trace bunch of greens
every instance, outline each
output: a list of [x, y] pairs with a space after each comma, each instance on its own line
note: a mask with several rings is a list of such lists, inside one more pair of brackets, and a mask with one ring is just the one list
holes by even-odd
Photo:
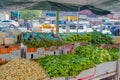
[[86, 58], [82, 58], [79, 56], [75, 54], [66, 54], [62, 55], [52, 56], [41, 57], [39, 58], [39, 62], [43, 67], [49, 75], [51, 77], [58, 77], [62, 76], [60, 77], [65, 76], [73, 76], [78, 74], [83, 70], [85, 70], [89, 68], [92, 68], [94, 65], [93, 61], [89, 60], [91, 59]]
[[93, 31], [95, 32], [91, 32], [91, 34], [92, 38], [91, 43], [96, 45], [103, 44], [112, 44], [112, 37], [110, 35], [99, 33], [101, 32]]
[[91, 60], [96, 64], [102, 63], [108, 61], [112, 60], [111, 59], [111, 57], [107, 50], [106, 50], [102, 48], [95, 47], [90, 45], [86, 46], [80, 46], [75, 49], [74, 53], [77, 54], [82, 58], [84, 57], [90, 59]]
[[118, 60], [118, 56], [119, 50], [118, 48], [108, 48], [107, 50], [111, 56], [112, 60]]
[[110, 49], [106, 50], [102, 48], [95, 47], [90, 45], [86, 46], [81, 46], [76, 48], [74, 52], [74, 54], [67, 54], [61, 55], [51, 56], [41, 57], [39, 58], [39, 62], [43, 67], [46, 71], [51, 77], [70, 76], [78, 75], [81, 71], [91, 68], [95, 65], [93, 64], [98, 64], [109, 61], [113, 61], [118, 59], [118, 49]]
[[64, 43], [71, 44], [77, 42], [90, 42], [91, 40], [91, 35], [90, 34], [86, 34], [72, 33], [66, 33], [64, 34], [59, 34], [62, 39], [64, 42]]
[[26, 33], [21, 34], [23, 35], [22, 42], [29, 47], [36, 47], [34, 48], [41, 47], [46, 47], [57, 46], [61, 46], [62, 45], [62, 41], [57, 37], [54, 36], [53, 33], [42, 33], [32, 32], [28, 33], [30, 32]]

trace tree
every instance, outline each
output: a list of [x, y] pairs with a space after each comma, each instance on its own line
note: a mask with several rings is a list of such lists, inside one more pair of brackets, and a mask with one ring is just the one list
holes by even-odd
[[22, 10], [24, 11], [20, 11], [20, 18], [27, 20], [28, 19], [38, 18], [41, 17], [41, 12], [43, 11], [39, 10]]

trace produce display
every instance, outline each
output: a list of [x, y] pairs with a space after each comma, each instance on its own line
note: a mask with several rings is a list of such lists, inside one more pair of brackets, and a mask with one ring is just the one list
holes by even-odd
[[71, 44], [77, 42], [90, 42], [91, 40], [91, 35], [90, 34], [86, 34], [74, 33], [66, 33], [64, 34], [59, 34], [62, 39], [64, 42], [64, 43], [69, 44], [70, 43]]
[[0, 66], [0, 80], [42, 80], [47, 77], [48, 77], [48, 74], [47, 76], [43, 69], [39, 64], [39, 63], [32, 61], [24, 59], [16, 59], [14, 60], [13, 60], [9, 62], [6, 64]]
[[[85, 34], [81, 33], [68, 33], [62, 34], [64, 33], [60, 33], [56, 34], [59, 35], [61, 39], [62, 39], [65, 44], [72, 44], [76, 42], [90, 42], [94, 45], [105, 44], [112, 44], [112, 38], [111, 36], [106, 34], [102, 34], [96, 31], [89, 33], [83, 33]], [[62, 41], [57, 37], [54, 36], [53, 33], [47, 33], [31, 32], [32, 33], [27, 32], [29, 33], [24, 33], [22, 34], [23, 36], [22, 42], [29, 47], [45, 47], [56, 46], [60, 46], [62, 45]]]
[[117, 48], [113, 48], [109, 49], [109, 47], [107, 50], [111, 56], [112, 61], [113, 60], [117, 60], [118, 58], [119, 49]]
[[91, 68], [95, 65], [94, 64], [90, 59], [86, 58], [82, 58], [79, 56], [75, 54], [63, 54], [65, 55], [50, 56], [43, 57], [39, 58], [39, 61], [40, 63], [49, 75], [51, 77], [55, 77], [70, 76], [75, 76], [81, 72], [81, 71], [86, 69]]
[[74, 52], [74, 53], [79, 55], [81, 58], [85, 57], [91, 60], [96, 64], [102, 63], [108, 61], [112, 60], [111, 59], [111, 57], [107, 50], [106, 50], [102, 48], [95, 47], [90, 45], [86, 46], [83, 46], [77, 47]]
[[101, 44], [112, 44], [113, 42], [112, 41], [112, 37], [111, 36], [107, 34], [103, 34], [99, 32], [95, 31], [90, 33], [92, 37], [91, 43], [96, 45]]
[[23, 35], [23, 37], [22, 42], [29, 47], [34, 47], [35, 48], [42, 47], [46, 47], [57, 46], [61, 46], [62, 45], [62, 41], [57, 37], [52, 34], [54, 33], [41, 33], [37, 32], [39, 33], [35, 32], [28, 33], [30, 32], [26, 33], [21, 34]]
[[82, 46], [78, 47], [75, 49], [74, 54], [67, 54], [61, 55], [51, 56], [41, 57], [39, 58], [39, 62], [50, 76], [51, 77], [56, 77], [60, 76], [58, 77], [65, 76], [72, 76], [77, 75], [82, 71], [93, 67], [95, 65], [93, 64], [98, 64], [109, 61], [113, 61], [118, 59], [118, 49], [113, 49], [109, 50], [111, 49], [106, 50], [102, 48], [100, 48], [90, 45], [86, 46]]
[[[73, 53], [72, 54], [68, 54], [54, 55], [48, 56], [42, 57], [44, 56], [39, 57], [38, 61], [39, 63], [32, 61], [33, 60], [19, 59], [13, 60], [9, 62], [6, 64], [0, 66], [0, 80], [14, 80], [18, 79], [23, 80], [42, 80], [47, 77], [49, 76], [52, 77], [57, 77], [70, 76], [74, 76], [78, 75], [81, 71], [94, 67], [95, 64], [100, 64], [109, 61], [114, 61], [118, 59], [118, 48], [114, 48], [110, 49], [110, 48], [105, 49], [97, 47], [96, 46], [96, 45], [103, 44], [112, 44], [112, 37], [108, 35], [99, 33], [100, 32], [94, 31], [94, 32], [88, 33], [67, 33], [63, 34], [59, 33], [55, 35], [52, 33], [46, 33], [32, 32], [22, 33], [21, 36], [18, 37], [20, 41], [18, 42], [21, 42], [22, 41], [25, 46], [26, 44], [28, 48], [36, 48], [45, 47], [58, 46], [62, 46], [64, 42], [64, 44], [72, 44], [76, 42], [91, 42], [92, 44], [93, 45], [82, 46], [82, 45], [75, 48]], [[49, 73], [47, 74], [45, 72]]]

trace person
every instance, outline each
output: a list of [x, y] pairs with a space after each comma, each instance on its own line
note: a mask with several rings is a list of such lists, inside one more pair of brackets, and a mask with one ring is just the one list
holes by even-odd
[[31, 29], [30, 28], [30, 25], [28, 20], [26, 23], [27, 30]]
[[120, 36], [120, 30], [120, 26], [118, 27], [119, 31], [118, 33], [119, 33], [118, 35]]
[[24, 45], [23, 44], [22, 42], [20, 48], [21, 46], [20, 54], [21, 52], [21, 58], [26, 58], [26, 49]]
[[119, 26], [116, 31], [116, 35], [114, 36], [120, 36], [120, 26]]
[[70, 28], [67, 24], [66, 29], [66, 33], [70, 32]]
[[33, 27], [32, 25], [32, 21], [28, 20], [26, 24], [27, 28], [28, 29], [26, 30], [31, 32]]
[[70, 23], [68, 21], [67, 24], [65, 28], [66, 32], [66, 33], [70, 32], [70, 25], [69, 27]]
[[33, 31], [33, 24], [31, 19], [30, 22], [30, 31]]
[[101, 22], [100, 24], [100, 28], [99, 29], [101, 30], [99, 30], [101, 34], [103, 31], [103, 27]]
[[63, 54], [63, 49], [61, 49], [63, 48], [59, 49], [59, 53], [62, 54]]

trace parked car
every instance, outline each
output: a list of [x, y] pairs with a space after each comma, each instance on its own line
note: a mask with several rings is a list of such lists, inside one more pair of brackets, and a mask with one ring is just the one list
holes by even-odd
[[13, 20], [4, 20], [2, 22], [1, 20], [1, 24], [4, 26], [2, 27], [18, 27], [19, 25], [19, 23]]
[[4, 26], [3, 25], [1, 21], [0, 22], [0, 28]]
[[115, 26], [111, 27], [110, 31], [111, 31], [114, 36], [118, 36], [120, 33], [120, 26]]

